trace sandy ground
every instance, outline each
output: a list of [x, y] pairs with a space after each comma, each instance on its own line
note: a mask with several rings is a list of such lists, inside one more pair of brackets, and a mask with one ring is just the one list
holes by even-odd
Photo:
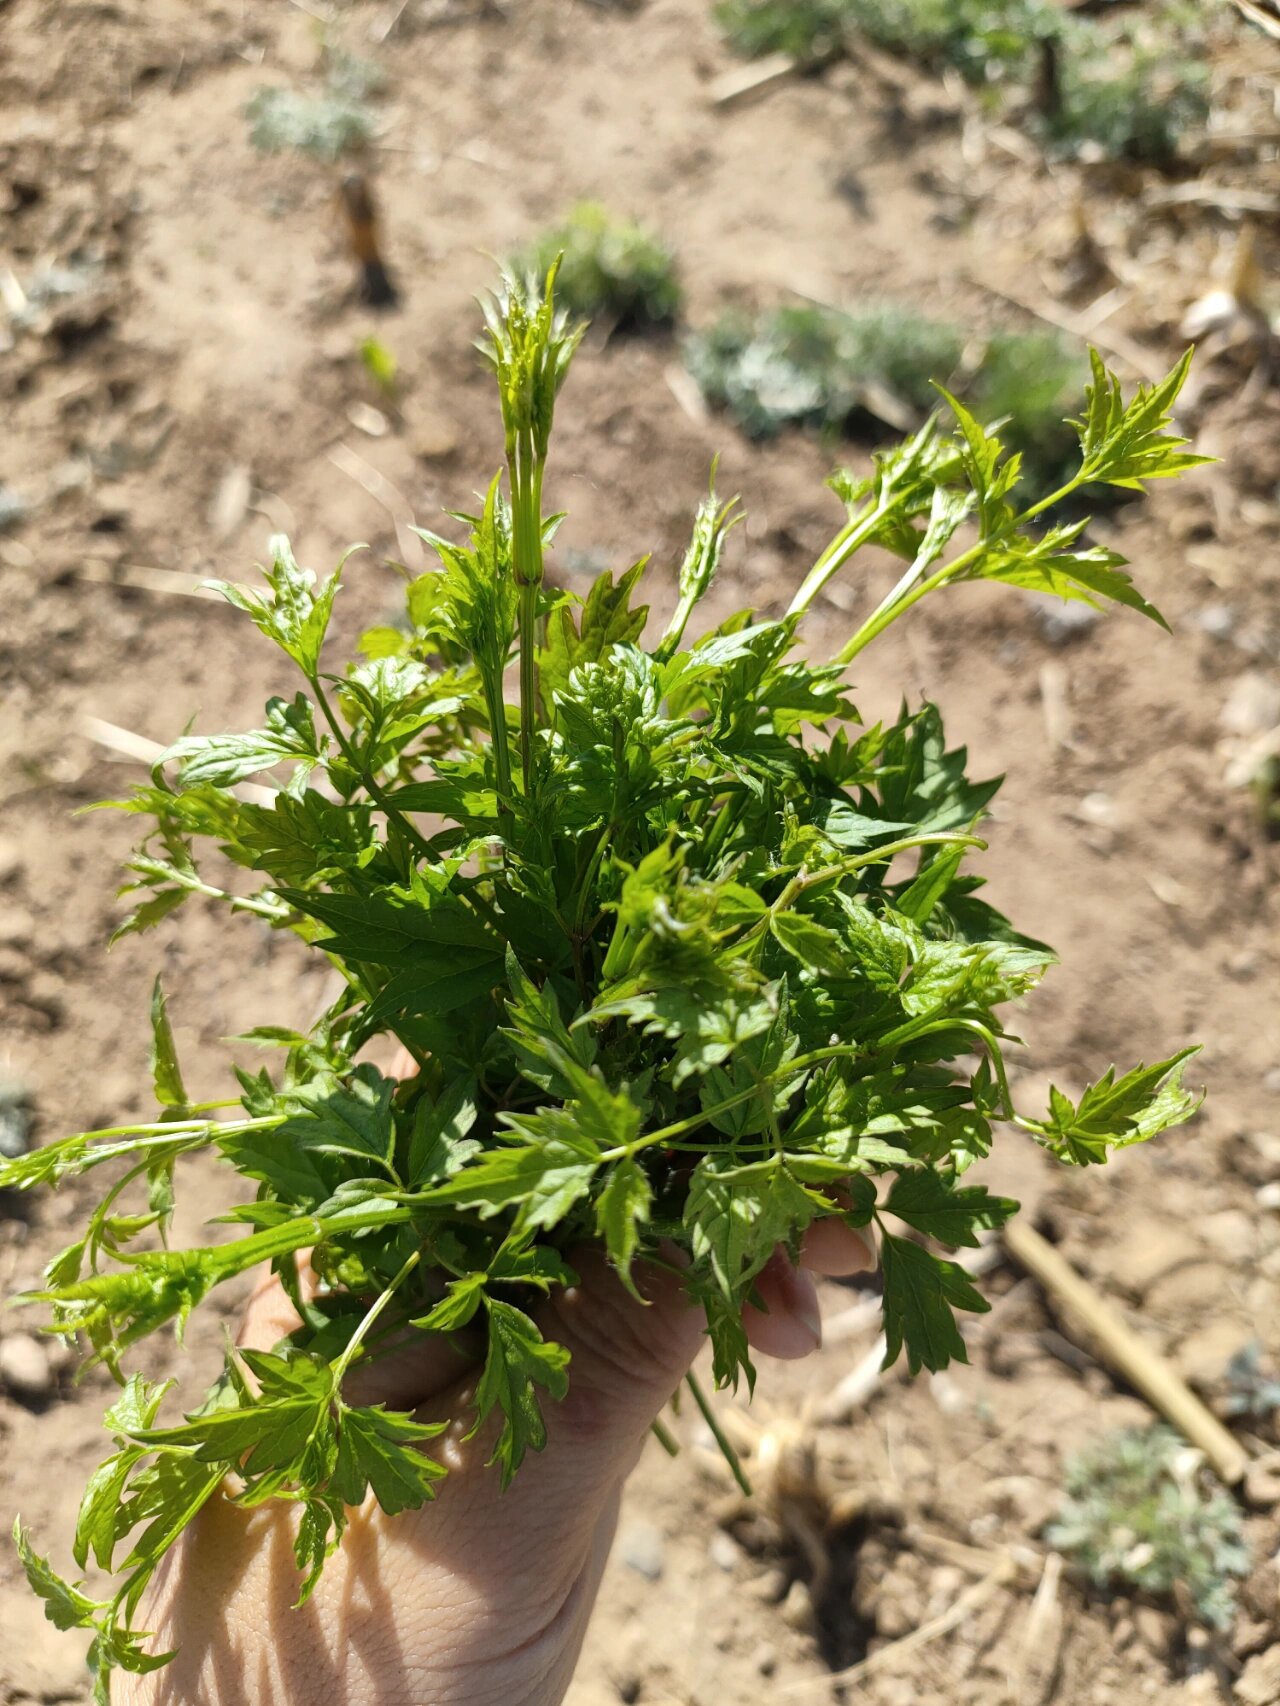
[[[209, 573], [243, 577], [277, 526], [321, 569], [355, 538], [373, 546], [351, 574], [343, 634], [382, 619], [395, 594], [384, 560], [414, 548], [405, 520], [426, 524], [485, 484], [502, 451], [486, 382], [468, 346], [490, 262], [585, 194], [658, 225], [677, 249], [695, 326], [728, 301], [771, 302], [792, 292], [847, 305], [887, 293], [978, 326], [1029, 322], [1005, 298], [1072, 313], [1081, 208], [1120, 282], [1099, 335], [1131, 339], [1154, 370], [1178, 353], [1177, 322], [1236, 239], [1238, 221], [1204, 201], [1158, 207], [1168, 179], [1045, 164], [1017, 128], [982, 117], [962, 91], [876, 59], [781, 83], [756, 102], [717, 108], [713, 80], [734, 65], [698, 0], [654, 0], [637, 10], [538, 0], [504, 9], [355, 3], [335, 10], [335, 36], [385, 69], [375, 173], [403, 310], [381, 323], [355, 301], [326, 166], [253, 151], [242, 109], [260, 86], [313, 80], [321, 29], [310, 8], [188, 0], [0, 3], [0, 261], [27, 281], [43, 265], [89, 264], [94, 283], [0, 346], [0, 482], [29, 500], [27, 520], [0, 536], [0, 1073], [29, 1090], [43, 1137], [143, 1111], [149, 982], [163, 970], [191, 1083], [213, 1096], [226, 1084], [224, 1037], [253, 1023], [303, 1021], [319, 1002], [322, 974], [287, 943], [199, 912], [105, 954], [129, 822], [76, 809], [124, 791], [140, 771], [89, 737], [87, 716], [166, 742], [194, 715], [201, 731], [251, 725], [280, 679], [269, 647], [247, 642], [242, 618], [183, 589]], [[1280, 721], [1279, 393], [1241, 348], [1207, 350], [1187, 414], [1222, 465], [1105, 522], [1174, 631], [1118, 619], [1057, 634], [1027, 600], [974, 587], [923, 609], [864, 661], [857, 694], [868, 721], [906, 695], [935, 697], [981, 773], [1008, 772], [986, 864], [998, 905], [1061, 949], [1063, 964], [1025, 1015], [1029, 1089], [1199, 1040], [1209, 1101], [1194, 1127], [1095, 1176], [1052, 1174], [1016, 1151], [998, 1171], [1063, 1251], [1184, 1374], [1218, 1397], [1229, 1356], [1253, 1339], [1273, 1369], [1280, 1353], [1280, 1062], [1274, 855], [1224, 771], [1227, 725]], [[803, 1561], [767, 1517], [730, 1512], [690, 1417], [677, 1463], [651, 1449], [635, 1479], [571, 1706], [630, 1701], [737, 1706], [770, 1698], [935, 1705], [1279, 1700], [1278, 1511], [1261, 1497], [1248, 1517], [1256, 1564], [1233, 1632], [1212, 1642], [1174, 1611], [1060, 1586], [1053, 1634], [1026, 1634], [1066, 1455], [1108, 1426], [1147, 1419], [1145, 1406], [1091, 1359], [1032, 1282], [999, 1262], [985, 1281], [997, 1306], [967, 1331], [973, 1365], [929, 1382], [886, 1377], [847, 1422], [822, 1421], [823, 1402], [875, 1339], [858, 1291], [828, 1286], [829, 1344], [810, 1364], [765, 1372], [755, 1425], [799, 1430], [849, 1521], [831, 1541], [836, 1587], [814, 1612]], [[798, 434], [761, 447], [680, 404], [675, 342], [589, 340], [563, 398], [551, 497], [570, 512], [556, 558], [566, 582], [652, 550], [661, 605], [712, 455], [749, 510], [716, 598], [775, 609], [839, 521], [824, 481], [834, 450]], [[105, 1380], [54, 1367], [44, 1396], [0, 1395], [0, 1516], [19, 1510], [64, 1562], [78, 1488], [101, 1453]], [[83, 1699], [87, 1686], [75, 1640], [55, 1635], [0, 1552], [0, 1701]], [[1279, 56], [1268, 36], [1224, 24], [1213, 69], [1224, 124], [1263, 133]], [[0, 1204], [0, 1277], [7, 1292], [33, 1281], [80, 1211], [74, 1191], [28, 1205]], [[371, 332], [392, 348], [402, 370], [402, 417], [375, 439], [349, 418], [375, 402], [357, 348]], [[1215, 146], [1196, 164], [1221, 191], [1280, 189], [1274, 142]], [[874, 562], [832, 592], [817, 639], [836, 643], [887, 573]], [[217, 1321], [154, 1358], [196, 1385], [216, 1356]], [[182, 1203], [187, 1234], [218, 1206], [220, 1182], [197, 1173]], [[876, 1665], [847, 1686], [831, 1676], [871, 1652]], [[1280, 260], [1274, 223], [1259, 236], [1264, 268]], [[1275, 1447], [1274, 1423], [1256, 1423], [1250, 1450]]]

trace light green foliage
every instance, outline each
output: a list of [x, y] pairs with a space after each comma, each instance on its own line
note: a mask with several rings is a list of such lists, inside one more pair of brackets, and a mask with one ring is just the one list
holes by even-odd
[[1265, 1421], [1280, 1413], [1280, 1378], [1263, 1365], [1261, 1343], [1252, 1339], [1234, 1355], [1227, 1367], [1226, 1376], [1228, 1390], [1224, 1402], [1226, 1413], [1233, 1416], [1245, 1416]]
[[583, 202], [572, 209], [563, 224], [542, 234], [512, 260], [511, 270], [519, 276], [543, 277], [558, 255], [562, 257], [557, 278], [557, 296], [563, 307], [576, 316], [612, 321], [618, 328], [640, 328], [671, 323], [680, 312], [682, 293], [672, 252], [658, 237], [635, 222], [616, 216], [600, 203]]
[[[950, 582], [991, 579], [1154, 614], [1113, 554], [1079, 546], [1079, 526], [1038, 530], [1041, 506], [1016, 503], [1017, 459], [962, 405], [878, 457], [870, 479], [834, 478], [847, 516], [781, 616], [697, 625], [737, 511], [710, 490], [697, 510], [672, 619], [649, 649], [639, 564], [601, 576], [583, 601], [550, 588], [541, 571], [558, 522], [541, 505], [555, 407], [579, 334], [553, 306], [554, 269], [541, 293], [509, 281], [488, 308], [484, 352], [498, 380], [510, 502], [496, 475], [475, 514], [453, 517], [461, 541], [427, 534], [439, 566], [406, 586], [406, 627], [376, 629], [344, 668], [328, 633], [341, 571], [318, 581], [277, 538], [260, 589], [222, 589], [280, 654], [286, 683], [256, 731], [180, 737], [124, 806], [148, 826], [131, 866], [129, 930], [150, 929], [194, 896], [294, 933], [336, 971], [341, 990], [309, 1030], [297, 1013], [249, 1032], [271, 1064], [237, 1074], [240, 1101], [196, 1102], [159, 985], [151, 1003], [155, 1121], [69, 1137], [0, 1164], [0, 1189], [26, 1189], [104, 1170], [109, 1184], [33, 1298], [123, 1383], [106, 1423], [114, 1447], [86, 1490], [72, 1554], [114, 1575], [100, 1599], [66, 1583], [21, 1539], [24, 1567], [56, 1623], [92, 1630], [100, 1701], [113, 1668], [160, 1664], [133, 1623], [144, 1588], [165, 1552], [210, 1496], [297, 1503], [296, 1565], [304, 1598], [366, 1492], [391, 1514], [421, 1507], [444, 1473], [412, 1415], [350, 1402], [344, 1376], [416, 1330], [476, 1335], [483, 1360], [470, 1414], [505, 1482], [541, 1444], [574, 1374], [543, 1305], [574, 1278], [566, 1253], [596, 1239], [626, 1285], [674, 1242], [708, 1323], [717, 1380], [754, 1379], [740, 1313], [771, 1253], [823, 1217], [882, 1231], [888, 1357], [933, 1370], [966, 1355], [958, 1314], [986, 1307], [964, 1270], [938, 1252], [1001, 1225], [1017, 1206], [962, 1178], [1005, 1126], [1077, 1166], [1187, 1119], [1197, 1100], [1179, 1084], [1186, 1054], [1120, 1076], [1108, 1071], [1075, 1102], [1055, 1089], [1043, 1120], [1015, 1111], [1004, 1070], [1005, 1008], [1033, 989], [1053, 955], [991, 908], [967, 863], [998, 780], [973, 778], [931, 703], [867, 728], [851, 700], [845, 666], [901, 613]], [[296, 1304], [302, 1325], [269, 1352], [229, 1351], [214, 1390], [184, 1404], [131, 1369], [138, 1342], [187, 1318], [217, 1285], [270, 1266]], [[1067, 493], [1085, 481], [1139, 484], [1193, 464], [1168, 426], [1185, 367], [1127, 402], [1099, 365]], [[832, 659], [806, 655], [797, 636], [812, 600], [866, 543], [898, 555], [904, 572]], [[217, 1241], [187, 1249], [166, 1242], [186, 1156], [210, 1149], [242, 1187]], [[375, 1034], [405, 1044], [420, 1068], [398, 1082], [356, 1056]], [[295, 1262], [304, 1249], [325, 1286], [304, 1301]]]
[[1066, 1497], [1059, 1517], [1046, 1532], [1048, 1543], [1064, 1553], [1096, 1587], [1166, 1596], [1180, 1583], [1206, 1623], [1221, 1630], [1230, 1626], [1234, 1613], [1234, 1579], [1247, 1575], [1252, 1564], [1237, 1505], [1223, 1490], [1207, 1486], [1196, 1456], [1173, 1430], [1158, 1425], [1144, 1430], [1118, 1430], [1069, 1461], [1065, 1478]]
[[314, 93], [279, 87], [263, 87], [256, 92], [245, 107], [253, 146], [266, 154], [293, 149], [331, 163], [372, 143], [377, 127], [371, 100], [381, 89], [384, 77], [376, 64], [338, 50], [328, 50], [324, 57], [325, 74], [322, 87]]
[[1203, 23], [1182, 8], [1165, 5], [1125, 12], [1109, 29], [1082, 18], [1065, 18], [1056, 43], [1056, 98], [1038, 121], [1047, 146], [1066, 155], [1093, 152], [1107, 158], [1161, 165], [1174, 160], [1181, 138], [1203, 128], [1209, 116], [1209, 69]]
[[732, 47], [749, 57], [777, 51], [809, 63], [820, 63], [847, 51], [860, 37], [936, 72], [951, 66], [973, 83], [1035, 94], [1040, 110], [1033, 122], [1052, 151], [1071, 154], [1091, 149], [1108, 158], [1163, 163], [1172, 158], [1182, 135], [1203, 125], [1208, 115], [1208, 73], [1202, 54], [1204, 20], [1183, 5], [1118, 9], [1114, 20], [1072, 15], [1052, 0], [720, 0], [715, 13]]
[[686, 365], [711, 403], [727, 407], [748, 435], [765, 438], [793, 422], [842, 430], [861, 412], [875, 409], [874, 386], [882, 387], [909, 410], [927, 414], [937, 400], [930, 381], [947, 382], [963, 355], [964, 338], [957, 328], [887, 303], [849, 314], [817, 305], [784, 306], [756, 316], [729, 312], [707, 331], [690, 335], [685, 346]]
[[970, 339], [960, 328], [888, 303], [849, 313], [815, 305], [787, 306], [757, 316], [729, 313], [708, 330], [691, 335], [685, 342], [686, 363], [710, 402], [726, 408], [751, 437], [770, 436], [793, 422], [836, 432], [856, 431], [897, 411], [922, 417], [937, 404], [936, 384], [947, 384], [976, 347], [981, 357], [966, 373], [963, 392], [984, 418], [1004, 420], [1006, 441], [1022, 455], [1024, 474], [1032, 491], [1051, 490], [1069, 477], [1077, 439], [1064, 417], [1079, 396], [1085, 360], [1054, 333], [997, 332], [984, 342]]
[[733, 47], [750, 56], [779, 50], [803, 59], [823, 58], [859, 35], [890, 51], [902, 53], [935, 70], [952, 65], [971, 81], [982, 82], [1023, 69], [1037, 36], [1058, 26], [1058, 9], [1046, 0], [720, 0], [716, 15]]

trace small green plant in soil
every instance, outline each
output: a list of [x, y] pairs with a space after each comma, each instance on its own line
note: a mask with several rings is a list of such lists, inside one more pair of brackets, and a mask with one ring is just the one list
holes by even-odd
[[1108, 159], [1163, 165], [1175, 159], [1181, 138], [1203, 128], [1209, 116], [1209, 75], [1207, 63], [1194, 57], [1174, 39], [1166, 41], [1153, 32], [1128, 40], [1102, 36], [1100, 32], [1082, 27], [1087, 21], [1078, 19], [1066, 23], [1057, 47], [1046, 37], [1047, 75], [1042, 81], [1044, 108], [1038, 121], [1046, 143], [1056, 152], [1072, 155], [1099, 154]]
[[987, 82], [1028, 69], [1038, 37], [1059, 27], [1059, 10], [1047, 0], [720, 0], [715, 14], [732, 47], [748, 56], [780, 51], [807, 62], [819, 61], [843, 50], [858, 36], [933, 70], [954, 67], [971, 82]]
[[635, 222], [614, 215], [598, 202], [583, 202], [572, 209], [563, 224], [542, 234], [511, 262], [511, 271], [521, 278], [542, 278], [557, 256], [561, 257], [557, 288], [562, 307], [580, 317], [605, 320], [622, 329], [664, 325], [676, 320], [683, 298], [673, 253], [658, 237]]
[[1207, 1487], [1196, 1453], [1169, 1427], [1156, 1426], [1143, 1430], [1118, 1430], [1069, 1461], [1065, 1477], [1066, 1497], [1059, 1518], [1045, 1533], [1050, 1545], [1062, 1551], [1095, 1587], [1165, 1597], [1181, 1584], [1207, 1625], [1227, 1629], [1234, 1616], [1234, 1580], [1246, 1576], [1252, 1564], [1237, 1505], [1222, 1489]]
[[[755, 1380], [740, 1315], [767, 1260], [824, 1216], [880, 1231], [887, 1361], [936, 1370], [966, 1355], [956, 1313], [988, 1307], [962, 1267], [934, 1248], [971, 1245], [1017, 1207], [964, 1177], [1004, 1130], [1080, 1167], [1188, 1119], [1198, 1101], [1180, 1082], [1189, 1051], [1052, 1096], [1046, 1112], [1016, 1110], [1005, 1070], [1006, 1008], [1034, 988], [1054, 955], [991, 907], [969, 862], [998, 779], [973, 777], [930, 702], [868, 727], [852, 702], [848, 668], [900, 616], [952, 583], [991, 580], [1156, 615], [1113, 552], [1081, 544], [1081, 526], [1037, 527], [1047, 506], [1014, 502], [1017, 462], [962, 404], [879, 456], [869, 478], [835, 477], [845, 517], [780, 616], [696, 621], [739, 510], [710, 491], [697, 510], [668, 620], [650, 623], [640, 564], [600, 575], [583, 601], [552, 588], [543, 567], [560, 519], [543, 505], [554, 412], [579, 336], [553, 306], [554, 268], [541, 295], [509, 280], [488, 308], [484, 348], [498, 385], [506, 464], [451, 539], [426, 533], [440, 566], [406, 584], [406, 629], [375, 631], [363, 656], [342, 663], [326, 636], [344, 570], [317, 581], [278, 537], [263, 587], [222, 589], [289, 667], [258, 729], [178, 738], [123, 807], [143, 824], [123, 934], [154, 928], [192, 900], [297, 938], [337, 973], [341, 989], [318, 1018], [279, 1012], [247, 1034], [279, 1063], [238, 1074], [238, 1097], [187, 1087], [159, 984], [151, 1007], [155, 1121], [74, 1135], [0, 1165], [0, 1189], [108, 1181], [34, 1296], [122, 1385], [105, 1421], [114, 1449], [85, 1489], [71, 1553], [115, 1579], [94, 1593], [64, 1580], [17, 1529], [25, 1571], [58, 1626], [90, 1629], [99, 1702], [114, 1668], [154, 1669], [138, 1607], [160, 1559], [210, 1498], [292, 1501], [302, 1601], [369, 1491], [390, 1515], [430, 1500], [446, 1468], [431, 1454], [438, 1428], [351, 1396], [344, 1377], [413, 1333], [469, 1333], [482, 1347], [470, 1419], [504, 1483], [545, 1440], [544, 1412], [574, 1379], [567, 1352], [538, 1329], [539, 1297], [572, 1282], [575, 1250], [598, 1243], [627, 1287], [641, 1263], [678, 1261], [691, 1297], [705, 1312], [717, 1383]], [[269, 1267], [297, 1305], [301, 1325], [269, 1353], [230, 1349], [212, 1392], [178, 1396], [136, 1366], [151, 1335], [183, 1324], [219, 1284]], [[1127, 400], [1096, 358], [1067, 493], [1088, 482], [1136, 488], [1196, 464], [1170, 420], [1188, 363]], [[902, 574], [830, 656], [797, 647], [815, 598], [867, 545], [897, 554]], [[216, 1240], [174, 1247], [171, 1216], [190, 1156], [216, 1156], [240, 1188]], [[397, 1079], [363, 1057], [374, 1038], [396, 1038], [417, 1065]], [[305, 1250], [320, 1291], [303, 1296], [297, 1262]]]
[[1187, 7], [1164, 5], [1149, 13], [1103, 20], [1074, 15], [1049, 0], [720, 0], [715, 13], [732, 47], [748, 57], [777, 51], [814, 66], [842, 55], [860, 38], [936, 72], [951, 67], [975, 85], [998, 85], [1033, 92], [1038, 112], [1034, 122], [1051, 151], [1068, 155], [1094, 152], [1106, 158], [1161, 164], [1173, 159], [1182, 136], [1204, 125], [1208, 115], [1208, 71], [1200, 54], [1202, 21]]
[[[938, 402], [938, 385], [951, 385], [975, 342], [957, 327], [888, 303], [851, 313], [816, 305], [786, 306], [754, 316], [732, 312], [685, 342], [685, 360], [708, 401], [727, 410], [751, 437], [768, 437], [794, 423], [837, 433], [881, 433], [880, 423], [897, 415], [923, 417]], [[1003, 420], [1006, 442], [1020, 452], [1028, 489], [1043, 493], [1063, 484], [1077, 446], [1076, 434], [1063, 415], [1079, 397], [1085, 364], [1056, 334], [1004, 331], [987, 338], [962, 387], [968, 403], [987, 420]]]
[[1252, 1340], [1230, 1359], [1226, 1372], [1225, 1413], [1233, 1417], [1246, 1416], [1259, 1421], [1268, 1421], [1280, 1412], [1280, 1375], [1264, 1366], [1260, 1341]]
[[283, 87], [264, 87], [256, 92], [245, 107], [252, 145], [265, 154], [296, 150], [330, 163], [362, 150], [374, 140], [378, 128], [372, 102], [382, 85], [382, 70], [374, 63], [334, 49], [326, 51], [323, 89], [313, 93]]

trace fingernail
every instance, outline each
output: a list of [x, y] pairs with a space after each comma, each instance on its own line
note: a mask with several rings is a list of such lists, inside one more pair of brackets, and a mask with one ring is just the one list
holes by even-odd
[[801, 1269], [794, 1267], [788, 1261], [784, 1270], [789, 1310], [812, 1337], [814, 1349], [820, 1348], [822, 1340], [822, 1322], [820, 1308], [814, 1283], [808, 1273]]

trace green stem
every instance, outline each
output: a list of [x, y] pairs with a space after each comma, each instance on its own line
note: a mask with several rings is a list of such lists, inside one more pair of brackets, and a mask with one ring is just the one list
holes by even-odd
[[686, 1374], [686, 1383], [705, 1422], [710, 1430], [730, 1469], [739, 1488], [749, 1498], [753, 1496], [753, 1491], [744, 1471], [739, 1456], [724, 1432], [703, 1388], [693, 1372]]
[[526, 797], [532, 797], [536, 731], [539, 721], [537, 664], [539, 595], [544, 573], [541, 510], [543, 468], [534, 453], [531, 436], [522, 435], [517, 441], [515, 456], [510, 461], [513, 509], [512, 531], [513, 571], [519, 598], [519, 672], [522, 770]]
[[931, 592], [958, 578], [977, 560], [1087, 483], [1081, 475], [1077, 476], [1009, 521], [997, 532], [982, 539], [924, 580], [908, 586], [910, 571], [858, 630], [832, 661], [845, 666], [895, 620]]
[[668, 1456], [674, 1459], [679, 1456], [680, 1448], [679, 1443], [660, 1417], [654, 1419], [650, 1426], [650, 1430]]
[[887, 509], [882, 503], [875, 503], [856, 518], [851, 519], [824, 551], [796, 592], [788, 608], [787, 616], [800, 616], [806, 611], [827, 582], [868, 539], [883, 519]]
[[435, 857], [429, 844], [413, 824], [388, 800], [372, 772], [363, 764], [338, 720], [317, 676], [307, 676], [308, 681], [314, 695], [345, 759], [371, 798], [390, 823], [394, 823], [423, 856], [434, 863]]
[[333, 1392], [340, 1392], [342, 1381], [362, 1342], [403, 1282], [416, 1267], [421, 1259], [422, 1251], [418, 1249], [410, 1255], [390, 1283], [382, 1292], [357, 1327], [333, 1368]]

